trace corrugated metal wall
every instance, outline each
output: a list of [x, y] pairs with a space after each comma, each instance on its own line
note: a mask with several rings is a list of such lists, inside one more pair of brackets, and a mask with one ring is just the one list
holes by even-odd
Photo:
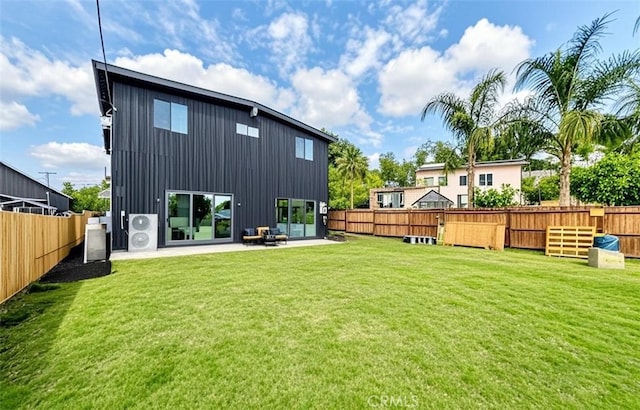
[[55, 207], [60, 211], [65, 211], [70, 209], [70, 199], [48, 188], [44, 185], [8, 167], [4, 164], [0, 163], [0, 193], [25, 198], [46, 199], [46, 192], [50, 192], [50, 205]]
[[[117, 108], [113, 121], [112, 154], [112, 177], [114, 226], [113, 249], [126, 249], [126, 233], [120, 231], [119, 215], [121, 210], [129, 213], [159, 213], [159, 246], [165, 246], [165, 210], [166, 192], [171, 190], [225, 193], [234, 194], [234, 241], [240, 241], [244, 227], [275, 226], [275, 199], [279, 197], [307, 199], [326, 202], [328, 198], [328, 143], [266, 116], [250, 117], [249, 110], [241, 110], [115, 82], [114, 88], [114, 103]], [[188, 135], [153, 128], [153, 98], [188, 105]], [[314, 141], [314, 161], [295, 158], [295, 136], [310, 138]], [[260, 139], [236, 134], [236, 122], [259, 128]], [[317, 236], [325, 236], [321, 217], [316, 215]]]

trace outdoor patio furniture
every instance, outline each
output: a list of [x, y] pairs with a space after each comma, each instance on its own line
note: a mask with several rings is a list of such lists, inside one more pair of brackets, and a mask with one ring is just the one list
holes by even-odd
[[277, 245], [276, 239], [275, 235], [272, 234], [269, 227], [258, 227], [257, 229], [257, 233], [261, 236], [262, 244], [263, 242], [265, 246], [273, 246]]
[[255, 228], [245, 228], [243, 234], [243, 243], [247, 244], [252, 243], [257, 243], [261, 241], [262, 239], [262, 235], [257, 233]]
[[289, 236], [284, 233], [278, 228], [271, 228], [270, 230], [270, 234], [274, 235], [276, 239], [277, 242], [284, 242], [286, 245]]

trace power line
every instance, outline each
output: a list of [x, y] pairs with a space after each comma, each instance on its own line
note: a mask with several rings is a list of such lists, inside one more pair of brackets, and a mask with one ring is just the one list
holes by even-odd
[[96, 0], [97, 13], [99, 29], [101, 45], [103, 57], [105, 68], [105, 74], [108, 102], [113, 109], [113, 104], [111, 99], [110, 88], [108, 78], [108, 73], [106, 55], [103, 37], [101, 22], [100, 8], [99, 4], [99, 0]]
[[54, 175], [58, 173], [54, 172], [51, 172], [45, 171], [43, 172], [37, 172], [40, 174], [45, 174], [47, 183], [47, 187], [50, 187], [49, 178], [50, 175]]

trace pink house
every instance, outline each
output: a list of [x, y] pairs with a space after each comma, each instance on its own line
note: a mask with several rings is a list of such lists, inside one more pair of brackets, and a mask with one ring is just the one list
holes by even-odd
[[[370, 200], [370, 208], [445, 208], [447, 203], [452, 207], [467, 208], [467, 174], [466, 165], [453, 171], [446, 176], [444, 172], [444, 164], [440, 163], [422, 165], [416, 172], [416, 187], [390, 188], [371, 189]], [[519, 159], [481, 162], [476, 162], [475, 177], [475, 187], [484, 190], [492, 188], [500, 190], [502, 184], [508, 184], [519, 191], [521, 187], [522, 175], [522, 166], [529, 163]], [[516, 203], [521, 203], [521, 198], [519, 193], [513, 198]]]

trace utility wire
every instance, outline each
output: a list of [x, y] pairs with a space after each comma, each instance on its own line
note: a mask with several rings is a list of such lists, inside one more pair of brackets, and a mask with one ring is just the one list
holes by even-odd
[[108, 80], [108, 72], [106, 56], [104, 44], [102, 28], [101, 23], [99, 0], [96, 0], [97, 13], [99, 29], [101, 44], [104, 63], [104, 66], [107, 92], [108, 102], [113, 109], [113, 104], [111, 98], [109, 81]]

